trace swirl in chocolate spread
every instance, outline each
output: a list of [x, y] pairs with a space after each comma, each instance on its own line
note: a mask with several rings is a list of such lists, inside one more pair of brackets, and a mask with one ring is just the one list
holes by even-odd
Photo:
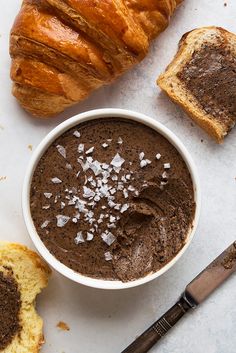
[[4, 269], [4, 273], [0, 270], [0, 351], [4, 350], [12, 341], [16, 334], [20, 331], [20, 327], [19, 316], [21, 304], [20, 298], [20, 294], [17, 283], [13, 277], [12, 272], [8, 269]]
[[144, 276], [161, 268], [175, 256], [184, 245], [193, 221], [195, 209], [193, 186], [187, 166], [178, 152], [163, 136], [142, 124], [123, 119], [111, 118], [97, 120], [81, 124], [63, 134], [49, 147], [39, 162], [34, 173], [31, 188], [31, 213], [37, 232], [51, 253], [60, 261], [75, 271], [91, 277], [115, 280], [130, 281]]

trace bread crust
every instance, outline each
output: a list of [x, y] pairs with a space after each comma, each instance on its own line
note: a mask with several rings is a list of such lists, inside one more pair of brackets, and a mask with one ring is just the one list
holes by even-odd
[[171, 62], [167, 67], [164, 73], [159, 76], [157, 83], [162, 90], [168, 95], [171, 100], [183, 108], [186, 113], [203, 129], [218, 143], [222, 143], [229, 130], [224, 124], [215, 119], [211, 115], [206, 113], [201, 106], [198, 101], [186, 88], [182, 82], [178, 79], [177, 75], [191, 58], [193, 53], [198, 50], [200, 44], [208, 41], [214, 44], [220, 44], [215, 41], [220, 41], [221, 45], [227, 47], [230, 42], [235, 43], [236, 35], [220, 27], [211, 26], [209, 27], [205, 27], [193, 30], [184, 34], [179, 43], [178, 51]]
[[4, 272], [6, 267], [12, 269], [12, 275], [17, 283], [21, 296], [20, 321], [21, 329], [20, 333], [15, 336], [12, 341], [2, 352], [5, 353], [38, 353], [44, 341], [43, 330], [43, 321], [38, 315], [35, 310], [35, 298], [47, 285], [51, 271], [48, 265], [34, 252], [30, 250], [25, 246], [15, 243], [11, 243], [0, 241], [0, 271]]
[[87, 0], [82, 1], [72, 0], [23, 0], [22, 6], [11, 30], [10, 45], [10, 52], [12, 59], [11, 78], [13, 82], [13, 94], [18, 100], [22, 107], [35, 116], [48, 117], [55, 115], [72, 105], [84, 99], [94, 90], [113, 81], [123, 73], [144, 58], [148, 51], [150, 41], [166, 28], [170, 18], [180, 0]]

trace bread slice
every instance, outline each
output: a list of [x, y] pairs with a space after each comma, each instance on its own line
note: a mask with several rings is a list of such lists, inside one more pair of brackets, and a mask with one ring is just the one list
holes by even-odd
[[1, 274], [10, 280], [10, 276], [14, 279], [14, 283], [17, 283], [17, 289], [20, 295], [19, 320], [19, 329], [12, 339], [10, 343], [1, 350], [2, 353], [38, 353], [43, 342], [43, 335], [42, 330], [43, 326], [43, 322], [36, 312], [35, 307], [35, 298], [48, 283], [48, 278], [51, 271], [49, 268], [41, 259], [37, 254], [22, 245], [4, 242], [0, 241], [0, 270]]
[[236, 120], [236, 35], [218, 27], [206, 27], [197, 29], [185, 34], [180, 41], [178, 51], [173, 60], [169, 65], [164, 73], [160, 75], [157, 82], [161, 89], [166, 92], [171, 99], [182, 107], [196, 123], [215, 139], [217, 143], [222, 143], [225, 137], [235, 124]]

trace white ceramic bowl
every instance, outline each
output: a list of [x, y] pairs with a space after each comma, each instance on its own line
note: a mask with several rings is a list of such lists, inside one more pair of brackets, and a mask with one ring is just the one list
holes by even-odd
[[[43, 139], [34, 152], [28, 167], [25, 178], [23, 188], [22, 202], [24, 219], [29, 233], [34, 244], [41, 255], [53, 268], [66, 277], [76, 282], [92, 287], [106, 289], [120, 289], [134, 287], [150, 281], [158, 277], [164, 273], [174, 265], [187, 249], [195, 233], [199, 218], [200, 208], [200, 190], [199, 181], [195, 165], [189, 153], [179, 139], [168, 129], [157, 121], [142, 114], [126, 110], [118, 109], [100, 109], [83, 113], [69, 119], [62, 123], [54, 129]], [[190, 172], [193, 181], [196, 209], [192, 228], [188, 235], [186, 243], [179, 253], [168, 263], [158, 271], [136, 280], [125, 283], [118, 281], [113, 281], [96, 279], [82, 275], [74, 271], [57, 260], [48, 250], [38, 235], [31, 217], [30, 206], [30, 194], [31, 182], [34, 171], [41, 157], [54, 140], [66, 131], [78, 124], [86, 121], [101, 118], [112, 117], [121, 117], [142, 123], [157, 131], [167, 139], [179, 152], [183, 158]]]

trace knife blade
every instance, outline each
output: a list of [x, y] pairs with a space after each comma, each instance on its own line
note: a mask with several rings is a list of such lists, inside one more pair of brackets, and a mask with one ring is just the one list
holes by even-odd
[[125, 349], [121, 353], [146, 353], [183, 317], [189, 310], [195, 308], [205, 300], [211, 294], [231, 275], [236, 271], [236, 241], [235, 241], [200, 273], [200, 274], [195, 277], [194, 280], [187, 285], [183, 294], [174, 306], [170, 309], [159, 319], [152, 325], [147, 330]]
[[193, 301], [194, 304], [197, 305], [201, 303], [217, 288], [234, 272], [236, 271], [236, 241], [232, 244], [207, 267], [191, 282], [187, 286], [184, 294], [187, 300]]

